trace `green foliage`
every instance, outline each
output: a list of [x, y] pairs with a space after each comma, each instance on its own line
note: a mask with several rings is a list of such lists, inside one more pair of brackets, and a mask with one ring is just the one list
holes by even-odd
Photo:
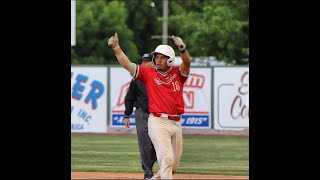
[[113, 1], [108, 3], [101, 1], [77, 1], [76, 32], [76, 46], [71, 48], [72, 64], [111, 64], [115, 63], [118, 64], [113, 51], [107, 46], [108, 39], [117, 31], [119, 35], [119, 42], [121, 47], [126, 53], [129, 58], [137, 59], [139, 56], [135, 43], [133, 43], [133, 32], [126, 26], [127, 13], [124, 2]]
[[[76, 46], [71, 48], [72, 64], [118, 64], [113, 52], [107, 45], [108, 38], [118, 31], [120, 45], [131, 61], [135, 62], [140, 59], [141, 55], [146, 52], [150, 52], [154, 50], [156, 46], [162, 43], [162, 39], [152, 39], [151, 36], [156, 35], [162, 35], [162, 16], [163, 0], [128, 0], [82, 1], [77, 1], [77, 27]], [[169, 0], [168, 35], [173, 35], [180, 36], [186, 44], [189, 52], [192, 57], [201, 57], [214, 56], [219, 60], [233, 64], [248, 64], [250, 61], [243, 61], [249, 52], [249, 4], [248, 0]], [[168, 44], [174, 47], [178, 56], [178, 52], [173, 42], [168, 39]]]
[[[222, 60], [228, 63], [245, 64], [248, 62], [243, 62], [242, 58], [246, 55], [245, 53], [249, 46], [248, 41], [248, 0], [228, 1], [229, 0], [222, 1], [218, 0], [216, 1], [198, 1], [197, 11], [183, 11], [181, 3], [173, 2], [175, 8], [179, 13], [170, 17], [170, 24], [175, 24], [172, 28], [177, 29], [177, 33], [183, 37], [186, 42], [189, 51], [192, 56], [215, 56], [217, 59]], [[174, 22], [182, 22], [176, 25]], [[187, 1], [190, 4], [195, 3]]]
[[[152, 52], [158, 44], [161, 44], [161, 39], [151, 39], [151, 36], [156, 35], [162, 35], [162, 21], [158, 20], [157, 17], [162, 16], [162, 0], [152, 1], [154, 0], [125, 0], [126, 7], [128, 11], [129, 17], [127, 20], [127, 24], [130, 29], [134, 32], [134, 42], [138, 49], [140, 56], [146, 52]], [[151, 5], [153, 1], [155, 5], [153, 8]]]

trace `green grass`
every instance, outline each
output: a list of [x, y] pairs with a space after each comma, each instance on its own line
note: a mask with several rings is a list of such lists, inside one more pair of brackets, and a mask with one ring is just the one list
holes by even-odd
[[[179, 168], [177, 174], [206, 174], [229, 175], [249, 175], [249, 160], [248, 137], [220, 137], [198, 136], [192, 136], [184, 135], [183, 152]], [[93, 136], [95, 135], [83, 136], [73, 135], [71, 138], [71, 168], [72, 172], [79, 172], [83, 171], [90, 172], [129, 172], [142, 173], [137, 138], [135, 135], [121, 136], [112, 136], [108, 135], [104, 136]], [[157, 161], [154, 166], [154, 172], [156, 172], [159, 168]]]

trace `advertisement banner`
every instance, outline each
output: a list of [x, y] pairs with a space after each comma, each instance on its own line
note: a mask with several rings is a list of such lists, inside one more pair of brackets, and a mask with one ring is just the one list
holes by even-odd
[[107, 132], [107, 94], [107, 67], [71, 67], [71, 132]]
[[[112, 87], [110, 91], [111, 95], [110, 96], [110, 118], [111, 122], [110, 123], [111, 127], [125, 127], [124, 124], [124, 119], [125, 101], [125, 97], [128, 91], [132, 78], [130, 74], [127, 70], [122, 67], [111, 67], [110, 70], [110, 86]], [[135, 121], [134, 112], [130, 117], [130, 127], [135, 127]]]
[[185, 112], [182, 116], [182, 126], [185, 128], [198, 128], [211, 129], [211, 93], [211, 81], [212, 83], [211, 76], [211, 68], [197, 68], [191, 67], [189, 76], [187, 80], [184, 85], [183, 97], [185, 104]]
[[[183, 96], [185, 104], [185, 112], [182, 116], [181, 122], [183, 128], [204, 128], [208, 129], [211, 128], [211, 89], [211, 68], [191, 68], [190, 74], [184, 86]], [[110, 80], [111, 92], [112, 96], [110, 97], [111, 101], [110, 125], [116, 127], [124, 127], [124, 123], [125, 97], [127, 93], [132, 79], [128, 71], [123, 68], [113, 67], [110, 70], [111, 82]], [[130, 126], [133, 127], [135, 126], [135, 118], [134, 113], [130, 117]]]
[[242, 130], [245, 128], [249, 128], [249, 67], [215, 67], [214, 70], [214, 129], [223, 130]]

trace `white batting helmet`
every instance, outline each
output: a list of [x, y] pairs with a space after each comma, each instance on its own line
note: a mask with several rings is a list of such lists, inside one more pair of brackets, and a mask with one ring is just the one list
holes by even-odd
[[150, 54], [154, 55], [153, 58], [153, 63], [156, 64], [155, 61], [155, 55], [153, 54], [158, 53], [159, 53], [169, 57], [167, 60], [167, 66], [171, 67], [172, 66], [173, 66], [175, 58], [175, 52], [173, 48], [171, 46], [167, 45], [158, 45], [155, 50], [155, 51]]

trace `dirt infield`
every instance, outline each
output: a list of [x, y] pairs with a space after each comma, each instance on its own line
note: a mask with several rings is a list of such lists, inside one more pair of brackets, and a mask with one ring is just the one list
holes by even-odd
[[[116, 179], [143, 179], [143, 174], [141, 173], [120, 173], [100, 172], [72, 172], [71, 175], [72, 180], [95, 180]], [[249, 180], [249, 176], [235, 176], [215, 175], [207, 175], [187, 174], [176, 174], [172, 177], [175, 179], [201, 179], [222, 180]]]

